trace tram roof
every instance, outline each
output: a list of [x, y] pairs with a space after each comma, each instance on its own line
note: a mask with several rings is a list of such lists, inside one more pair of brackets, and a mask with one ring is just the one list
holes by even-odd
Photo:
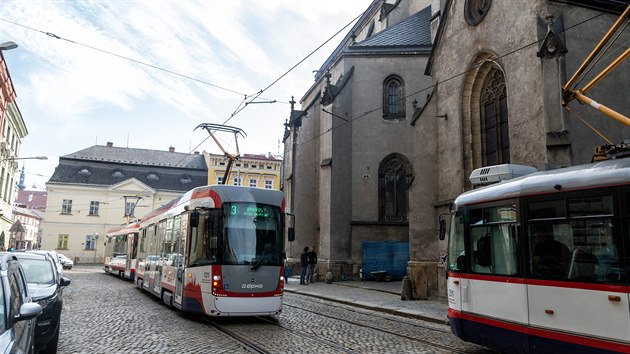
[[[207, 207], [218, 207], [225, 202], [252, 202], [277, 206], [284, 208], [284, 193], [278, 190], [225, 185], [210, 185], [206, 186], [197, 187], [187, 192], [182, 196], [174, 199], [168, 203], [145, 216], [140, 222], [142, 226], [151, 224], [172, 215], [177, 215], [183, 212], [188, 207], [196, 208], [202, 204]], [[213, 200], [209, 204], [204, 201], [209, 199]], [[205, 192], [211, 191], [210, 194]]]
[[516, 198], [530, 195], [558, 193], [564, 191], [599, 188], [617, 185], [630, 184], [630, 158], [621, 158], [551, 170], [534, 173], [465, 192], [456, 198], [455, 205], [475, 204], [489, 201]]

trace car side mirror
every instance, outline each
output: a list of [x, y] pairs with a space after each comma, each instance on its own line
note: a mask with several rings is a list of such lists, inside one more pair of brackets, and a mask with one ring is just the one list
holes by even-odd
[[19, 311], [19, 315], [15, 316], [14, 321], [22, 321], [29, 320], [35, 318], [41, 314], [43, 310], [41, 306], [36, 303], [31, 302], [22, 304]]
[[291, 242], [295, 241], [295, 229], [293, 228], [289, 228], [288, 231], [288, 241]]
[[446, 229], [446, 220], [442, 219], [440, 219], [439, 222], [439, 240], [443, 241], [444, 239], [445, 241]]
[[66, 277], [61, 277], [60, 282], [60, 286], [64, 287], [70, 285], [71, 281], [72, 280]]

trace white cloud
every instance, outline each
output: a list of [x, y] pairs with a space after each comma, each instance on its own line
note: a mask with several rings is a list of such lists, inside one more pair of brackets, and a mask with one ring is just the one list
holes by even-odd
[[[253, 94], [269, 85], [369, 6], [370, 0], [335, 1], [331, 0], [150, 1], [146, 0], [77, 2], [73, 1], [5, 0], [0, 8], [0, 42], [10, 40], [17, 42], [20, 48], [4, 53], [18, 96], [18, 103], [29, 132], [23, 143], [21, 156], [48, 155], [50, 159], [44, 167], [29, 165], [51, 175], [59, 157], [98, 143], [116, 140], [114, 145], [136, 147], [165, 150], [172, 144], [179, 151], [186, 151], [207, 139], [207, 133], [193, 130], [201, 122], [223, 123], [243, 101], [243, 96], [211, 86], [217, 86], [245, 94]], [[288, 102], [293, 95], [298, 101], [313, 82], [313, 70], [318, 69], [349, 29], [262, 95], [285, 103], [249, 105], [228, 123], [244, 129], [249, 136], [239, 141], [242, 153], [276, 153], [289, 110]], [[219, 151], [210, 139], [195, 150]], [[63, 38], [56, 39], [41, 32], [50, 32]]]

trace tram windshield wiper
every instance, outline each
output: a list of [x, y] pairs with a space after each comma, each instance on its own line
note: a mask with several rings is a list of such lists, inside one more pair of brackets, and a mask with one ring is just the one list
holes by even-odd
[[275, 243], [271, 246], [265, 247], [265, 249], [262, 255], [259, 259], [256, 259], [252, 267], [251, 268], [252, 271], [257, 271], [267, 260], [270, 255], [277, 250], [279, 243]]

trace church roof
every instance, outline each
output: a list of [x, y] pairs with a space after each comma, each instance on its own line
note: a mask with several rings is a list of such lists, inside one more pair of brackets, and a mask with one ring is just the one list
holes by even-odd
[[91, 147], [60, 157], [58, 165], [48, 183], [78, 184], [111, 186], [129, 179], [134, 178], [156, 190], [186, 191], [198, 186], [206, 185], [208, 169], [203, 155], [197, 153], [193, 154], [179, 153], [172, 151], [162, 151], [154, 150], [95, 145]]
[[401, 22], [395, 25], [375, 34], [368, 38], [351, 46], [350, 48], [395, 47], [431, 47], [431, 31], [430, 27], [431, 13], [431, 7], [429, 6], [420, 11]]

